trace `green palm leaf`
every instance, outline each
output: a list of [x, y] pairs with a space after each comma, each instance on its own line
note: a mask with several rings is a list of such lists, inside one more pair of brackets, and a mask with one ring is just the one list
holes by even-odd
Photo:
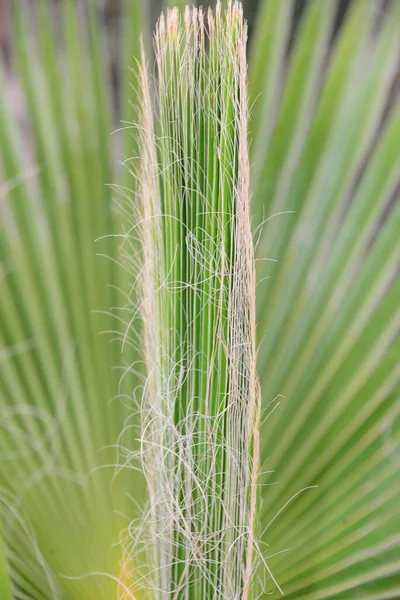
[[3, 540], [4, 539], [0, 538], [0, 589], [1, 595], [4, 600], [12, 600], [11, 584], [9, 576], [8, 567]]
[[[2, 425], [1, 448], [2, 457], [1, 484], [13, 495], [7, 498], [4, 530], [15, 593], [40, 598], [72, 597], [81, 598], [115, 597], [118, 585], [107, 574], [119, 579], [123, 568], [123, 552], [112, 548], [135, 512], [127, 495], [138, 484], [134, 477], [125, 479], [125, 474], [113, 481], [116, 459], [114, 446], [130, 411], [112, 398], [117, 394], [122, 364], [119, 343], [110, 343], [110, 337], [121, 337], [125, 326], [105, 313], [122, 302], [116, 289], [125, 289], [126, 280], [114, 267], [118, 246], [108, 239], [95, 245], [93, 240], [113, 231], [117, 218], [112, 209], [112, 191], [106, 186], [117, 179], [115, 154], [110, 136], [113, 120], [104, 50], [101, 46], [99, 13], [87, 10], [84, 32], [79, 29], [80, 16], [69, 2], [61, 4], [62, 39], [57, 41], [46, 1], [34, 5], [38, 36], [30, 35], [27, 7], [17, 2], [14, 7], [15, 56], [33, 140], [27, 159], [22, 159], [22, 140], [5, 95], [1, 94], [1, 166], [5, 183], [5, 226], [2, 230], [1, 336], [3, 348], [1, 386]], [[132, 31], [125, 31], [123, 45], [126, 55], [122, 62], [128, 66], [135, 48], [127, 43]], [[13, 513], [21, 515], [20, 522], [9, 517]], [[104, 577], [88, 575], [92, 572], [105, 572]], [[102, 498], [94, 507], [90, 498]], [[144, 23], [137, 23], [137, 38]], [[122, 79], [131, 77], [127, 67]], [[112, 335], [100, 335], [110, 329]]]
[[[278, 261], [261, 266], [258, 296], [260, 345], [259, 359], [264, 406], [283, 394], [278, 410], [266, 421], [264, 436], [264, 460], [273, 473], [267, 476], [262, 507], [268, 553], [289, 550], [271, 560], [272, 570], [289, 598], [332, 598], [371, 593], [376, 577], [385, 591], [385, 577], [395, 569], [389, 552], [394, 542], [384, 531], [398, 531], [398, 521], [389, 501], [399, 491], [392, 460], [383, 444], [384, 429], [396, 416], [399, 373], [395, 363], [399, 289], [395, 282], [398, 257], [399, 210], [393, 196], [399, 181], [398, 108], [389, 95], [398, 63], [398, 28], [400, 15], [398, 5], [393, 4], [376, 30], [376, 3], [354, 2], [330, 50], [328, 46], [337, 4], [309, 2], [294, 40], [274, 124], [254, 122], [254, 209], [259, 221], [282, 211], [294, 211], [268, 220], [260, 234], [259, 255]], [[254, 48], [253, 64], [262, 63], [262, 46]], [[272, 67], [265, 63], [265, 80], [274, 77]], [[387, 485], [375, 477], [386, 470]], [[277, 4], [265, 2], [266, 10], [278, 10]], [[252, 90], [264, 77], [258, 70]], [[289, 3], [281, 3], [279, 10], [289, 10]], [[314, 485], [319, 487], [299, 494], [301, 490]], [[374, 576], [370, 564], [379, 565]], [[374, 452], [374, 462], [369, 461], [369, 452]]]
[[[398, 71], [400, 4], [354, 0], [339, 24], [339, 1], [309, 0], [297, 22], [297, 4], [291, 0], [261, 0], [250, 44], [250, 77], [253, 220], [259, 263], [257, 298], [260, 378], [266, 418], [263, 428], [260, 526], [267, 565], [289, 599], [391, 599], [399, 596], [398, 446], [400, 385], [398, 328], [400, 291], [398, 280], [400, 214], [398, 196], [400, 173], [400, 110], [394, 82]], [[136, 183], [118, 162], [137, 155], [135, 135], [137, 77], [130, 70], [139, 54], [139, 31], [150, 46], [149, 3], [125, 2], [117, 36], [120, 99], [117, 119], [110, 81], [110, 53], [97, 4], [85, 1], [83, 12], [70, 2], [61, 2], [59, 19], [54, 22], [48, 0], [36, 1], [30, 14], [27, 2], [13, 2], [12, 57], [17, 79], [3, 65], [0, 70], [0, 275], [0, 500], [3, 537], [0, 546], [0, 596], [6, 598], [106, 600], [123, 596], [126, 585], [140, 598], [140, 556], [132, 563], [120, 538], [136, 515], [143, 496], [141, 474], [115, 468], [135, 454], [135, 445], [114, 449], [122, 431], [137, 424], [132, 391], [142, 385], [140, 333], [129, 339], [122, 357], [121, 346], [134, 302], [131, 275], [118, 265], [118, 238], [111, 237], [126, 219], [113, 209], [113, 184], [122, 183], [129, 198]], [[120, 119], [125, 131], [110, 138]], [[267, 578], [264, 597], [274, 588]]]

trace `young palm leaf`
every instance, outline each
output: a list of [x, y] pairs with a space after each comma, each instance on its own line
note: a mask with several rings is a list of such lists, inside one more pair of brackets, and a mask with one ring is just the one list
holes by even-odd
[[220, 4], [206, 17], [201, 10], [186, 8], [183, 19], [176, 8], [158, 21], [155, 40], [157, 70], [156, 93], [158, 108], [152, 108], [149, 79], [144, 58], [140, 70], [142, 99], [139, 123], [140, 139], [140, 161], [137, 167], [139, 216], [126, 237], [128, 245], [133, 231], [140, 230], [143, 262], [137, 282], [142, 292], [139, 309], [144, 323], [144, 350], [148, 374], [142, 402], [142, 454], [150, 501], [149, 524], [152, 535], [152, 568], [156, 598], [248, 598], [252, 584], [258, 462], [259, 397], [255, 366], [255, 276], [249, 212], [249, 174], [247, 128], [247, 83], [246, 50], [247, 32], [241, 5], [236, 2], [223, 12]]

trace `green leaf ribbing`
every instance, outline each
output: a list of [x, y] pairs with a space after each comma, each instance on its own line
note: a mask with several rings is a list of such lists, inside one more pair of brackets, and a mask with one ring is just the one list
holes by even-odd
[[183, 19], [176, 8], [160, 19], [155, 38], [158, 108], [153, 108], [150, 98], [149, 80], [144, 60], [140, 72], [143, 95], [139, 122], [140, 140], [140, 162], [137, 174], [140, 214], [131, 231], [141, 231], [143, 264], [137, 280], [142, 293], [140, 311], [144, 324], [144, 350], [148, 371], [142, 406], [142, 457], [150, 498], [150, 514], [156, 578], [154, 584], [158, 598], [248, 598], [251, 588], [258, 461], [259, 394], [255, 368], [255, 274], [249, 212], [249, 172], [247, 130], [247, 100], [246, 29], [240, 3], [233, 4], [223, 15], [220, 4], [206, 17], [201, 10], [187, 8]]

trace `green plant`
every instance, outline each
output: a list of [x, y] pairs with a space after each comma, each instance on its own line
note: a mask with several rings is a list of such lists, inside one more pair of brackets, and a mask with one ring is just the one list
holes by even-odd
[[176, 8], [160, 18], [155, 35], [158, 110], [152, 107], [148, 76], [144, 58], [140, 73], [141, 105], [139, 123], [139, 159], [134, 167], [137, 181], [137, 199], [130, 204], [139, 215], [123, 238], [125, 246], [139, 229], [143, 259], [135, 285], [141, 292], [138, 309], [144, 324], [144, 353], [148, 375], [140, 408], [142, 423], [142, 457], [150, 501], [149, 515], [151, 566], [157, 598], [248, 598], [252, 582], [258, 467], [259, 394], [256, 373], [255, 326], [255, 268], [249, 210], [249, 186], [246, 31], [241, 6], [236, 1], [223, 13], [219, 2], [215, 14], [187, 8], [183, 19]]
[[[337, 26], [338, 2], [309, 1], [294, 29], [295, 1], [262, 0], [252, 36], [249, 71], [252, 211], [258, 263], [257, 299], [260, 383], [266, 419], [261, 432], [262, 471], [260, 490], [262, 551], [272, 572], [288, 599], [385, 599], [399, 595], [397, 458], [399, 390], [399, 342], [395, 334], [399, 316], [397, 268], [400, 218], [398, 202], [400, 115], [395, 79], [398, 62], [399, 3], [352, 1], [342, 23]], [[136, 423], [132, 390], [140, 385], [141, 337], [126, 339], [121, 401], [110, 402], [120, 383], [121, 345], [136, 303], [130, 291], [133, 276], [114, 264], [118, 257], [119, 232], [125, 219], [112, 210], [110, 182], [134, 186], [128, 172], [119, 174], [110, 136], [113, 120], [101, 24], [97, 7], [87, 1], [83, 20], [70, 2], [62, 2], [62, 34], [56, 38], [46, 0], [34, 2], [35, 24], [30, 28], [25, 2], [13, 2], [13, 56], [18, 68], [30, 137], [25, 136], [2, 82], [0, 97], [1, 230], [0, 235], [0, 423], [0, 499], [4, 539], [0, 563], [1, 586], [8, 591], [8, 571], [14, 597], [41, 599], [67, 598], [87, 600], [123, 596], [125, 585], [139, 599], [142, 580], [118, 541], [138, 513], [128, 496], [142, 497], [142, 478], [135, 470], [115, 469], [115, 443], [122, 429]], [[135, 120], [130, 104], [137, 105], [136, 83], [125, 67], [138, 52], [139, 31], [149, 32], [146, 17], [147, 0], [125, 3], [122, 22], [122, 120]], [[125, 157], [138, 156], [134, 130], [122, 132]], [[121, 447], [117, 463], [129, 462], [137, 447]], [[127, 308], [110, 317], [105, 313], [114, 306]], [[113, 260], [95, 258], [96, 252]], [[113, 330], [109, 337], [98, 333]]]

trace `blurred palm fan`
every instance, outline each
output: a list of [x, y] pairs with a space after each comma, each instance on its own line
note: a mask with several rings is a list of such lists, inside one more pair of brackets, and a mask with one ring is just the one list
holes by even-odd
[[[400, 432], [399, 311], [400, 152], [399, 55], [400, 2], [396, 1], [260, 0], [252, 23], [249, 74], [253, 228], [258, 256], [258, 360], [265, 419], [261, 434], [260, 523], [261, 549], [268, 567], [288, 599], [376, 600], [400, 597], [399, 436]], [[100, 3], [40, 0], [11, 2], [9, 27], [0, 26], [0, 43], [5, 52], [0, 68], [0, 499], [0, 598], [92, 600], [147, 597], [142, 590], [142, 556], [130, 556], [130, 524], [136, 520], [146, 499], [142, 476], [130, 459], [136, 455], [137, 408], [143, 382], [140, 331], [130, 333], [122, 355], [121, 347], [134, 303], [134, 280], [120, 265], [118, 238], [111, 237], [124, 226], [124, 215], [114, 208], [123, 189], [132, 199], [135, 182], [119, 163], [136, 159], [135, 131], [137, 82], [129, 67], [135, 68], [141, 30], [149, 48], [154, 15], [147, 0], [121, 2], [115, 23], [106, 22]], [[281, 597], [270, 578], [260, 576], [259, 597]]]

